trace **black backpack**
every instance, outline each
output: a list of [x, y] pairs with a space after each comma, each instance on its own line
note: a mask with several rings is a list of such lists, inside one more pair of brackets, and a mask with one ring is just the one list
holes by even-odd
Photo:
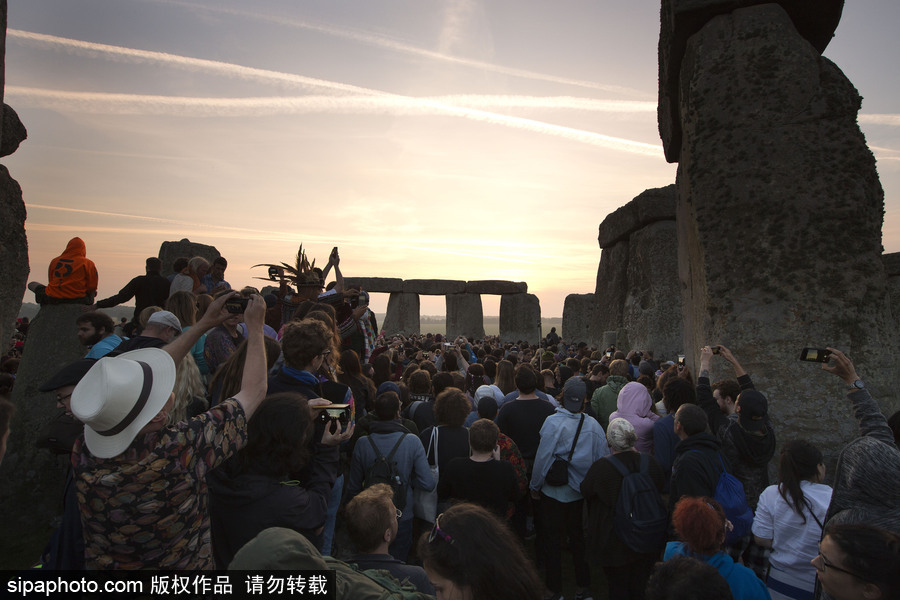
[[668, 520], [667, 511], [659, 492], [648, 472], [649, 464], [649, 455], [640, 454], [640, 469], [637, 473], [629, 471], [622, 462], [613, 455], [606, 456], [607, 460], [619, 471], [623, 478], [615, 509], [614, 532], [624, 544], [634, 551], [640, 553], [649, 553], [658, 552], [665, 543]]
[[393, 502], [396, 508], [402, 511], [406, 505], [408, 484], [403, 481], [394, 457], [397, 451], [407, 434], [403, 432], [386, 458], [373, 442], [371, 434], [367, 438], [377, 456], [366, 472], [365, 477], [364, 488], [381, 483], [390, 485], [394, 493]]

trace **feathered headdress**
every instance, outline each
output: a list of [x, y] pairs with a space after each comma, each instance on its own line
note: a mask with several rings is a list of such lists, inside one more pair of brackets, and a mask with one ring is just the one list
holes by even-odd
[[[301, 243], [296, 258], [296, 262], [293, 266], [287, 263], [271, 264], [265, 263], [252, 266], [253, 268], [262, 266], [276, 269], [283, 270], [285, 278], [298, 288], [311, 287], [323, 288], [323, 283], [321, 271], [315, 267], [315, 259], [310, 263], [306, 256]], [[279, 277], [270, 273], [268, 277], [256, 277], [256, 279], [275, 282], [280, 282]]]

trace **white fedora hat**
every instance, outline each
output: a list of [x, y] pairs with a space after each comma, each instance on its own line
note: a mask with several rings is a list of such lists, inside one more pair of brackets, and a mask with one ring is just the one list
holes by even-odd
[[103, 357], [93, 366], [77, 385], [71, 396], [71, 408], [73, 415], [85, 424], [84, 432], [86, 445], [93, 455], [100, 458], [111, 458], [125, 451], [134, 440], [140, 430], [156, 416], [168, 401], [175, 382], [175, 365], [171, 356], [160, 348], [146, 348], [127, 352], [115, 357]]

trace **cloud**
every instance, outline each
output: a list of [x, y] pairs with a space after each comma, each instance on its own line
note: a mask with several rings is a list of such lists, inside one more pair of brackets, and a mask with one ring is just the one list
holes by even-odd
[[282, 26], [313, 31], [365, 44], [429, 59], [519, 78], [549, 82], [609, 92], [641, 98], [647, 98], [646, 92], [627, 87], [562, 77], [521, 69], [512, 68], [481, 61], [451, 55], [403, 43], [387, 37], [280, 16], [217, 6], [205, 6], [173, 0], [144, 0], [144, 1], [183, 7], [197, 11], [204, 11], [275, 23]]
[[895, 126], [900, 126], [900, 114], [860, 114], [858, 117], [858, 122], [861, 123], [882, 125]]

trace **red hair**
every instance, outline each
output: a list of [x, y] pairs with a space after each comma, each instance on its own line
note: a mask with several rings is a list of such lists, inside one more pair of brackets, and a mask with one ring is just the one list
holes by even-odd
[[692, 552], [707, 555], [715, 554], [720, 550], [725, 537], [726, 518], [721, 505], [714, 499], [707, 497], [683, 497], [676, 503], [672, 518], [674, 527], [679, 536]]

